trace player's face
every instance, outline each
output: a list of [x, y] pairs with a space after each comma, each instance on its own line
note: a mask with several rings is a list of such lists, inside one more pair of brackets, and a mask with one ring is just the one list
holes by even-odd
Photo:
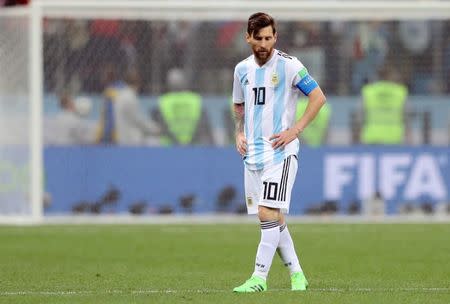
[[246, 38], [247, 42], [251, 47], [255, 57], [259, 63], [264, 64], [270, 57], [272, 53], [277, 37], [277, 35], [273, 33], [273, 28], [270, 26], [262, 28], [258, 33], [254, 33], [250, 36], [247, 32]]

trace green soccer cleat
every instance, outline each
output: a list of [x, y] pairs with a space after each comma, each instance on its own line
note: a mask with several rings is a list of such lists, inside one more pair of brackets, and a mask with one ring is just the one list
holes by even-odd
[[259, 292], [266, 291], [267, 289], [267, 285], [265, 280], [261, 278], [256, 276], [253, 276], [249, 279], [243, 284], [233, 289], [233, 292], [242, 293]]
[[308, 288], [308, 284], [309, 285], [307, 280], [303, 273], [304, 272], [296, 272], [291, 275], [291, 290], [296, 291], [304, 291]]

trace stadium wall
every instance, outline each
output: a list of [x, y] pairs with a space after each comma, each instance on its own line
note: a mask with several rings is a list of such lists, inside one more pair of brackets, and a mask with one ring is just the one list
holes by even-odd
[[[44, 211], [45, 215], [98, 214], [173, 214], [238, 213], [244, 212], [243, 165], [234, 148], [198, 147], [176, 148], [74, 147], [47, 147], [44, 151], [45, 175], [45, 188], [48, 198]], [[301, 148], [297, 181], [292, 197], [291, 213], [295, 215], [312, 214], [360, 214], [364, 209], [364, 205], [379, 189], [385, 202], [386, 214], [393, 215], [418, 210], [433, 213], [449, 201], [450, 173], [448, 161], [450, 154], [447, 148], [427, 147], [357, 147], [345, 147]]]

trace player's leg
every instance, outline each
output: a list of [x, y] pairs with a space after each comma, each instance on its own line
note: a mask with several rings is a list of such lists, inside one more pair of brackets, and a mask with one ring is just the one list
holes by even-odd
[[[256, 200], [252, 199], [253, 202], [258, 202], [258, 214], [261, 225], [261, 239], [257, 251], [254, 272], [252, 278], [256, 278], [265, 283], [276, 250], [279, 244], [280, 232], [279, 224], [281, 219], [281, 210], [288, 211], [290, 198], [290, 193], [288, 193], [289, 171], [291, 167], [296, 170], [296, 166], [291, 166], [289, 157], [282, 163], [268, 167], [261, 171], [257, 171], [259, 175], [255, 176], [250, 172], [246, 172], [246, 182], [247, 204], [248, 207], [248, 196], [253, 194], [253, 198], [259, 198]], [[244, 285], [240, 286], [248, 286], [247, 281]], [[254, 191], [259, 191], [257, 196]]]
[[279, 226], [280, 216], [280, 210], [263, 206], [258, 206], [258, 215], [260, 222], [261, 232], [261, 236], [256, 255], [254, 271], [250, 279], [240, 286], [237, 287], [232, 291], [237, 292], [258, 292], [267, 290], [267, 285], [266, 280], [279, 242], [280, 232]]
[[288, 268], [291, 275], [296, 272], [303, 272], [297, 255], [295, 249], [293, 241], [286, 223], [284, 215], [282, 215], [280, 222], [280, 239], [277, 250], [285, 266]]
[[296, 253], [294, 244], [287, 226], [284, 216], [282, 214], [280, 222], [280, 239], [279, 244], [277, 250], [284, 264], [289, 270], [291, 278], [291, 290], [306, 290], [308, 286], [308, 283], [301, 267], [298, 257]]
[[244, 183], [245, 193], [246, 205], [248, 214], [258, 214], [258, 203], [260, 198], [260, 194], [262, 190], [261, 177], [261, 170], [248, 170], [246, 167], [244, 170]]
[[234, 288], [234, 292], [252, 292], [265, 291], [267, 288], [266, 280], [276, 249], [278, 245], [280, 232], [279, 228], [280, 210], [269, 206], [258, 206], [262, 197], [264, 183], [262, 179], [263, 175], [263, 171], [252, 171], [245, 169], [245, 185], [247, 210], [249, 214], [257, 213], [260, 220], [261, 236], [257, 251], [254, 271], [250, 279], [240, 286]]
[[257, 276], [266, 280], [272, 263], [272, 261], [279, 243], [280, 235], [279, 223], [280, 219], [280, 209], [272, 208], [260, 205], [258, 208], [258, 216], [260, 221], [261, 231], [261, 239], [257, 251], [253, 276]]
[[[285, 266], [289, 269], [291, 277], [291, 290], [306, 290], [308, 283], [303, 273], [298, 257], [296, 253], [294, 244], [285, 220], [285, 216], [281, 213], [280, 218], [280, 239], [277, 250]], [[289, 164], [287, 172], [284, 174], [286, 182], [286, 200], [289, 207], [292, 188], [294, 184], [298, 166], [296, 157], [291, 155], [287, 161]], [[285, 209], [289, 211], [289, 208]]]
[[[246, 202], [247, 210], [248, 214], [258, 214], [258, 203], [260, 198], [260, 194], [262, 189], [261, 176], [262, 175], [261, 171], [255, 171], [249, 170], [245, 168], [244, 176], [245, 190]], [[252, 277], [241, 285], [233, 289], [234, 292], [244, 293], [251, 292], [258, 292], [267, 290], [267, 285], [265, 279], [257, 276], [250, 276]]]

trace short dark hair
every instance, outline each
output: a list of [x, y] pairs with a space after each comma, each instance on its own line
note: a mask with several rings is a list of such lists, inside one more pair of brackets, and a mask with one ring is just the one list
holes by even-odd
[[259, 12], [251, 15], [248, 20], [247, 33], [251, 36], [258, 33], [262, 28], [269, 26], [271, 26], [273, 30], [273, 34], [275, 34], [276, 33], [275, 20], [269, 15], [265, 13]]

